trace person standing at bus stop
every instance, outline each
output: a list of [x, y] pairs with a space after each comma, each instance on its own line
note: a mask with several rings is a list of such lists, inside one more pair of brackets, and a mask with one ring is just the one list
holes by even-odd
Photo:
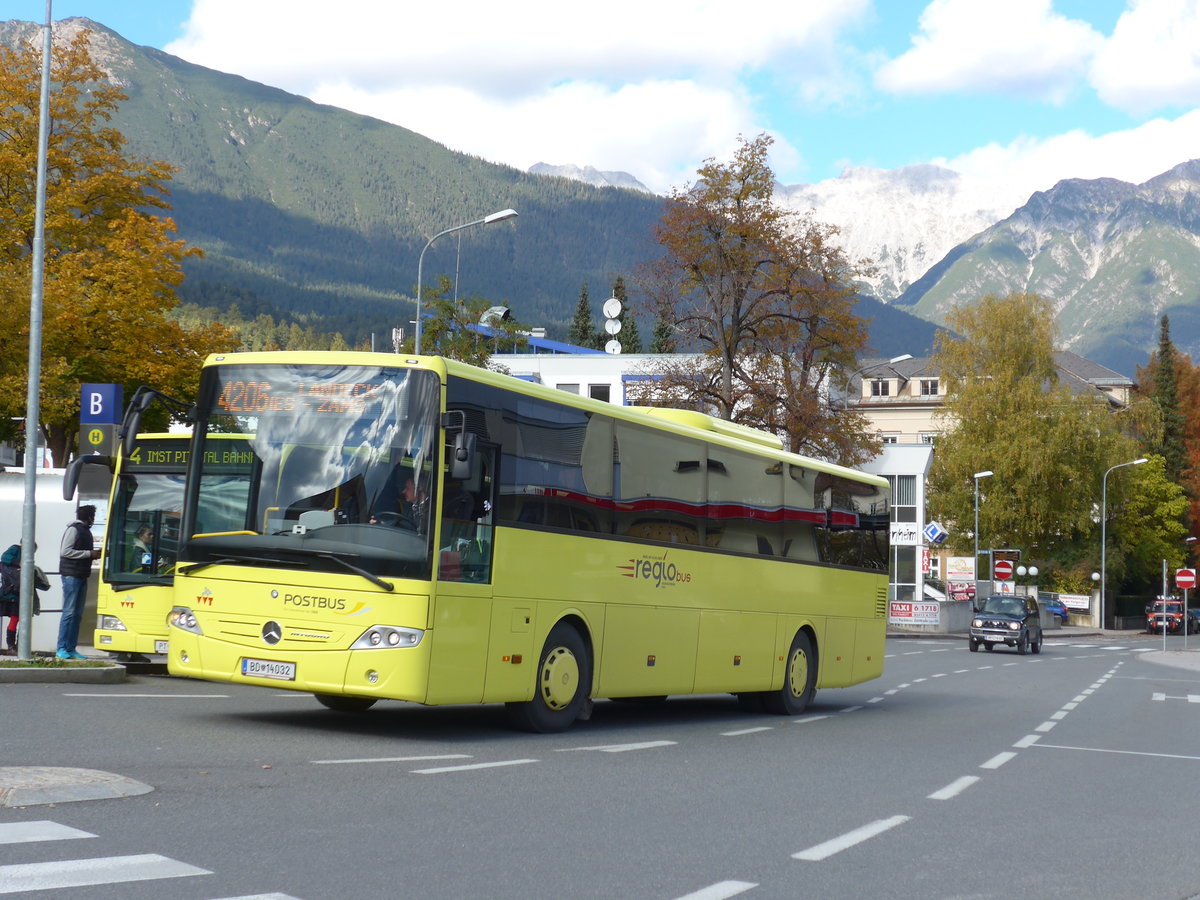
[[100, 556], [99, 551], [94, 548], [94, 539], [91, 528], [94, 523], [96, 509], [94, 505], [86, 504], [78, 507], [77, 518], [65, 530], [60, 551], [60, 571], [62, 578], [63, 608], [59, 631], [56, 658], [61, 659], [86, 659], [83, 655], [77, 652], [77, 644], [92, 562]]

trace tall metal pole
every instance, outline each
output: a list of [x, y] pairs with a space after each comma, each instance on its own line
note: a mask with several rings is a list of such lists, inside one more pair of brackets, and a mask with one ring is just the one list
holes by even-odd
[[31, 630], [34, 587], [37, 455], [40, 432], [40, 384], [45, 238], [44, 229], [49, 120], [49, 94], [52, 39], [52, 0], [46, 0], [41, 83], [40, 94], [34, 235], [31, 259], [32, 266], [24, 461], [25, 465], [24, 498], [22, 511], [20, 587], [18, 641], [18, 657], [22, 660], [31, 660]]
[[1115, 465], [1106, 470], [1102, 479], [1102, 506], [1101, 523], [1102, 535], [1100, 579], [1099, 618], [1098, 627], [1103, 631], [1105, 620], [1106, 574], [1106, 494], [1107, 478], [1110, 473], [1116, 469], [1127, 466], [1143, 464], [1147, 462], [1147, 458], [1140, 458], [1135, 460]]
[[978, 592], [978, 584], [980, 580], [978, 567], [979, 553], [979, 479], [995, 475], [991, 469], [986, 471], [975, 473], [973, 477], [975, 489], [974, 498], [974, 551], [973, 568], [975, 572], [975, 584], [976, 592]]
[[422, 321], [422, 303], [421, 299], [423, 260], [425, 253], [438, 238], [447, 234], [478, 225], [485, 225], [515, 217], [519, 214], [514, 209], [506, 209], [473, 221], [445, 229], [439, 232], [429, 239], [419, 255], [416, 297], [416, 319], [414, 333], [414, 353], [419, 355], [421, 351]]

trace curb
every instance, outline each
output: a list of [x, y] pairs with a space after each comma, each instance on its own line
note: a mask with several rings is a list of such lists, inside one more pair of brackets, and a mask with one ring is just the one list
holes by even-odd
[[98, 770], [60, 767], [4, 767], [0, 768], [0, 808], [25, 806], [128, 797], [151, 792], [153, 787], [126, 777]]
[[32, 665], [0, 666], [0, 683], [77, 683], [110, 684], [123, 682], [126, 678], [126, 668], [118, 663], [99, 666], [50, 666]]

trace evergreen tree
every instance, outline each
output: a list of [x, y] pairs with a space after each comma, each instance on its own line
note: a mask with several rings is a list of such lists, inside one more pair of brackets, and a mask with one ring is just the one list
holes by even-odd
[[588, 285], [585, 281], [581, 287], [578, 304], [576, 310], [569, 327], [567, 339], [569, 343], [582, 347], [595, 347], [596, 333], [593, 321], [592, 311], [590, 306]]
[[1170, 337], [1168, 316], [1164, 315], [1161, 320], [1158, 362], [1153, 399], [1162, 423], [1162, 437], [1156, 452], [1165, 459], [1167, 479], [1180, 484], [1187, 464], [1187, 453], [1184, 441], [1185, 424], [1179, 401], [1178, 380], [1176, 369], [1176, 354]]
[[669, 321], [660, 314], [655, 321], [649, 352], [655, 354], [668, 354], [677, 352], [677, 346], [674, 329]]

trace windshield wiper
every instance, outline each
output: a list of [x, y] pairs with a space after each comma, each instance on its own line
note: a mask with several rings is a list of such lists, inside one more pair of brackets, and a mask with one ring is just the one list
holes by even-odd
[[[276, 556], [236, 555], [228, 554], [219, 558], [208, 561], [190, 564], [180, 567], [179, 570], [183, 575], [208, 566], [234, 563], [269, 563], [273, 565], [289, 565], [295, 567], [305, 567], [305, 561]], [[389, 592], [394, 591], [395, 587], [372, 573], [352, 563], [341, 554], [332, 551], [306, 550], [305, 555], [311, 557], [318, 557], [335, 562], [352, 572], [361, 576], [377, 586]]]
[[372, 573], [352, 563], [341, 554], [331, 551], [318, 551], [312, 554], [337, 562], [348, 570], [365, 578], [381, 588], [390, 592], [395, 590], [394, 585], [383, 580]]

